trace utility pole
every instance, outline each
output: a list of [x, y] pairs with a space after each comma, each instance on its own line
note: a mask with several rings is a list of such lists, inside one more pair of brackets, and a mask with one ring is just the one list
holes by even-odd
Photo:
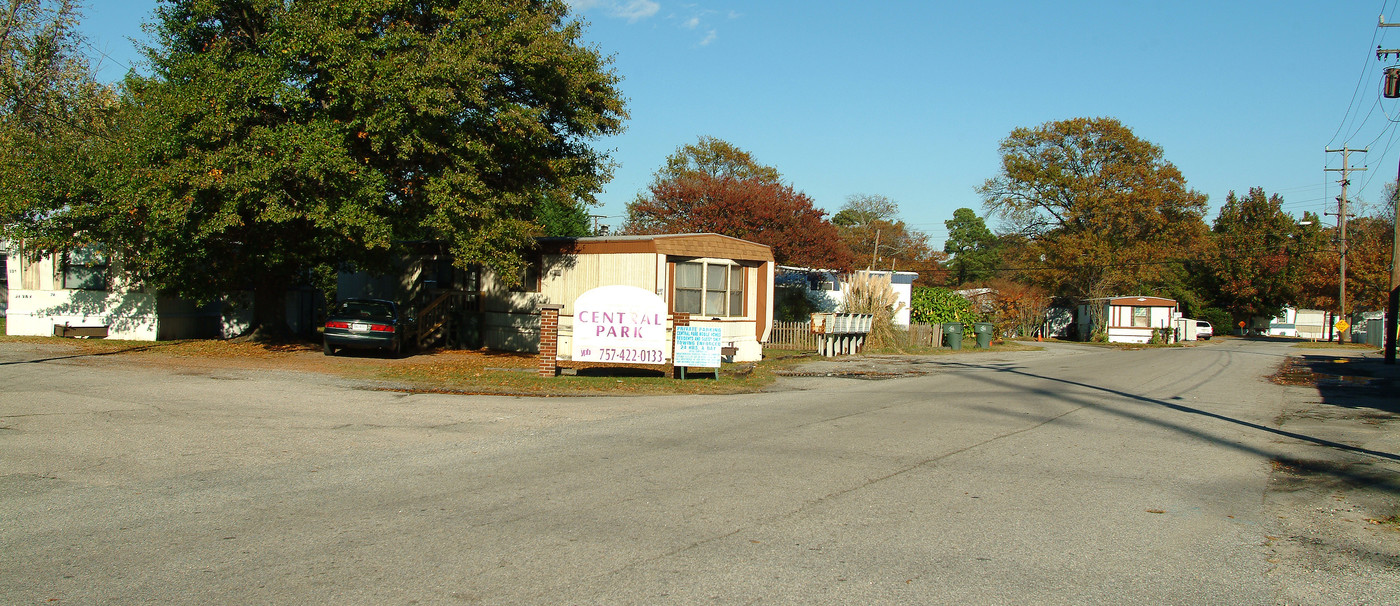
[[[1400, 169], [1397, 169], [1397, 196], [1394, 200], [1394, 220], [1391, 262], [1390, 289], [1385, 320], [1385, 364], [1392, 365], [1396, 364], [1397, 317], [1400, 317]], [[1400, 98], [1400, 71], [1393, 66], [1386, 69], [1383, 89], [1385, 98]], [[1392, 54], [1400, 57], [1400, 49], [1384, 49], [1377, 47], [1377, 60], [1388, 60]], [[1379, 27], [1400, 27], [1400, 24], [1386, 24], [1382, 14], [1379, 20]]]
[[1394, 201], [1394, 214], [1390, 280], [1390, 287], [1385, 324], [1386, 335], [1384, 344], [1385, 350], [1384, 364], [1392, 365], [1396, 364], [1397, 344], [1397, 333], [1400, 328], [1396, 321], [1400, 316], [1400, 168], [1397, 172], [1397, 189]]
[[872, 251], [872, 262], [868, 267], [868, 271], [874, 268], [878, 260], [878, 251], [881, 233], [881, 229], [877, 228], [877, 237], [875, 243], [874, 249]]
[[[1349, 184], [1349, 173], [1353, 171], [1364, 171], [1368, 168], [1353, 168], [1349, 166], [1349, 155], [1354, 152], [1367, 153], [1368, 149], [1351, 149], [1344, 146], [1342, 149], [1327, 149], [1327, 153], [1342, 153], [1342, 169], [1324, 169], [1325, 172], [1340, 172], [1341, 195], [1337, 199], [1339, 203], [1338, 223], [1339, 227], [1339, 265], [1340, 269], [1339, 292], [1339, 302], [1341, 321], [1348, 324], [1346, 306], [1346, 259], [1348, 242], [1346, 225], [1348, 216], [1347, 207], [1347, 188]], [[1341, 329], [1338, 334], [1338, 343], [1345, 343], [1347, 339], [1347, 329]]]
[[607, 215], [589, 214], [589, 217], [593, 223], [592, 235], [597, 236], [606, 235], [604, 231], [600, 231], [600, 219], [607, 218]]

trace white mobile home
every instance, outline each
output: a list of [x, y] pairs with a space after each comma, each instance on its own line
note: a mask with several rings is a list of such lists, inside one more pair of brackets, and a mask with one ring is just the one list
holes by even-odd
[[1080, 305], [1079, 322], [1080, 339], [1087, 340], [1095, 328], [1093, 324], [1096, 316], [1102, 319], [1108, 342], [1147, 343], [1151, 341], [1154, 331], [1164, 329], [1171, 331], [1175, 326], [1175, 321], [1179, 316], [1176, 300], [1146, 296], [1129, 296], [1092, 299]]
[[482, 337], [485, 347], [506, 351], [538, 351], [540, 305], [560, 304], [558, 352], [571, 352], [573, 302], [582, 294], [598, 286], [615, 285], [633, 286], [655, 293], [667, 302], [668, 313], [690, 313], [692, 326], [716, 326], [722, 328], [725, 346], [737, 349], [734, 361], [759, 360], [773, 320], [774, 266], [771, 247], [718, 234], [678, 234], [664, 235], [542, 239], [517, 288], [511, 288], [489, 270], [482, 270], [481, 283]]
[[98, 248], [90, 246], [54, 255], [27, 256], [20, 246], [11, 245], [5, 253], [5, 285], [7, 289], [6, 334], [14, 336], [102, 336], [119, 339], [150, 341], [168, 339], [214, 337], [224, 333], [226, 326], [221, 304], [202, 306], [129, 288], [122, 281], [111, 259]]
[[831, 270], [825, 270], [786, 266], [779, 266], [779, 271], [789, 276], [789, 280], [795, 281], [799, 278], [805, 282], [810, 293], [809, 299], [819, 298], [829, 305], [829, 309], [824, 305], [820, 311], [829, 312], [839, 308], [844, 299], [850, 275], [867, 274], [878, 279], [889, 279], [898, 301], [897, 310], [892, 319], [895, 325], [906, 326], [910, 325], [912, 297], [912, 285], [919, 275], [915, 272], [876, 270], [860, 270], [848, 275]]

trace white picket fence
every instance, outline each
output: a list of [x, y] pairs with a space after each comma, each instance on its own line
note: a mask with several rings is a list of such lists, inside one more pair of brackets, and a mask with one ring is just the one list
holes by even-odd
[[[783, 349], [804, 350], [817, 350], [817, 341], [811, 330], [810, 321], [774, 321], [767, 346]], [[942, 339], [941, 327], [924, 324], [914, 324], [907, 328], [911, 345], [918, 347], [931, 347], [940, 346]]]

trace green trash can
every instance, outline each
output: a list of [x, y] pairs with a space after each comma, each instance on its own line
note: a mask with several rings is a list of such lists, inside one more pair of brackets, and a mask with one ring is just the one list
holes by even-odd
[[963, 336], [963, 325], [958, 322], [952, 322], [943, 324], [943, 335], [944, 343], [950, 348], [954, 350], [960, 350]]
[[994, 331], [994, 324], [982, 322], [974, 324], [973, 329], [976, 337], [977, 347], [983, 349], [988, 349], [991, 343]]

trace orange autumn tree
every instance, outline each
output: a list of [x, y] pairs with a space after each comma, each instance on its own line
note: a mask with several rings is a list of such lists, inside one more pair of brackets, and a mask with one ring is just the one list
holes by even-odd
[[1377, 213], [1352, 219], [1348, 224], [1347, 268], [1348, 308], [1349, 312], [1381, 311], [1386, 309], [1390, 288], [1390, 259], [1394, 230], [1393, 216]]
[[931, 247], [927, 233], [909, 227], [900, 217], [898, 204], [887, 196], [867, 194], [856, 194], [847, 197], [845, 203], [831, 219], [841, 237], [854, 256], [856, 266], [879, 270], [910, 271], [919, 273], [919, 285], [941, 284], [947, 255]]
[[987, 283], [993, 294], [992, 306], [998, 334], [1014, 333], [1021, 336], [1033, 336], [1038, 328], [1045, 322], [1051, 299], [1048, 292], [1038, 286], [1002, 279], [998, 279]]
[[823, 211], [815, 207], [810, 198], [781, 181], [776, 169], [760, 165], [747, 153], [722, 140], [704, 136], [698, 144], [682, 146], [655, 175], [649, 188], [628, 205], [628, 219], [622, 230], [627, 234], [717, 233], [772, 246], [776, 263], [828, 269], [848, 270], [855, 266], [854, 259]]
[[1138, 137], [1118, 120], [1110, 118], [1076, 118], [1015, 130], [1001, 143], [1002, 171], [979, 188], [987, 211], [1003, 220], [1003, 226], [1024, 238], [1024, 248], [1015, 255], [1034, 264], [1034, 269], [1025, 276], [1055, 296], [1078, 299], [1124, 294], [1170, 293], [1184, 288], [1187, 277], [1182, 261], [1199, 257], [1207, 246], [1206, 196], [1189, 188], [1179, 170], [1164, 158], [1163, 149]]
[[[1393, 238], [1393, 219], [1382, 212], [1362, 214], [1348, 222], [1347, 270], [1347, 312], [1381, 311], [1385, 309], [1389, 288], [1389, 259]], [[1314, 223], [1304, 229], [1302, 238], [1308, 252], [1299, 270], [1297, 305], [1304, 308], [1338, 311], [1340, 268], [1335, 226], [1319, 226], [1315, 214], [1304, 218]]]

